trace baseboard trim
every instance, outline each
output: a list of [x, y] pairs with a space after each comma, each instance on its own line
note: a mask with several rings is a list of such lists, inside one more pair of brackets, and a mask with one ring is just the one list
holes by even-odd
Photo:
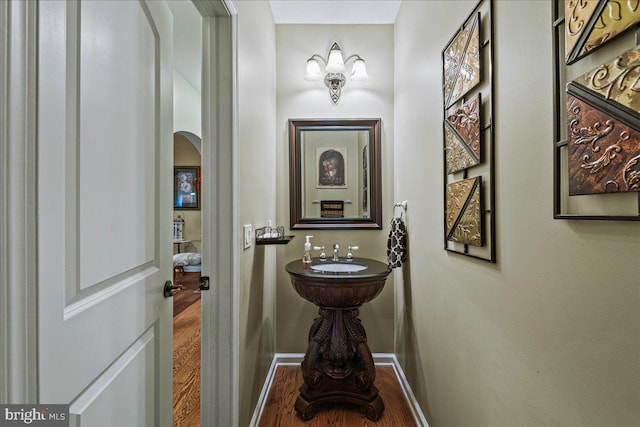
[[[399, 379], [401, 388], [416, 422], [420, 426], [425, 427], [429, 427], [425, 417], [417, 401], [402, 369], [395, 355], [391, 353], [374, 353], [372, 356], [376, 365], [391, 365]], [[267, 397], [273, 381], [277, 367], [285, 365], [300, 365], [305, 355], [301, 353], [276, 353], [273, 359], [250, 423], [250, 427], [257, 426], [265, 406]]]

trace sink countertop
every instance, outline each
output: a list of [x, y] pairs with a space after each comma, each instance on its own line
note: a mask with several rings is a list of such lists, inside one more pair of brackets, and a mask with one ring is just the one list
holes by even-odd
[[[330, 272], [314, 271], [308, 266], [303, 266], [302, 260], [299, 258], [288, 263], [285, 267], [286, 271], [290, 274], [298, 275], [307, 277], [339, 279], [349, 279], [373, 277], [386, 276], [391, 272], [391, 268], [385, 263], [371, 259], [365, 258], [354, 258], [350, 262], [344, 259], [340, 259], [339, 263], [350, 264], [358, 264], [367, 265], [366, 269], [355, 272]], [[321, 262], [319, 258], [313, 258], [311, 265], [331, 264], [335, 262], [330, 259]]]

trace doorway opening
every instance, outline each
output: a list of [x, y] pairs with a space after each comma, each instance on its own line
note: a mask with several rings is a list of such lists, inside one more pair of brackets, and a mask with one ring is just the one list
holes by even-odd
[[190, 132], [180, 131], [174, 134], [174, 173], [173, 282], [180, 290], [173, 295], [173, 404], [174, 426], [200, 426], [201, 344], [201, 336], [202, 314], [199, 281], [201, 273], [202, 225], [202, 215], [200, 199], [201, 185], [201, 139]]
[[173, 426], [201, 426], [201, 370], [202, 354], [201, 341], [202, 319], [202, 303], [199, 282], [202, 271], [203, 233], [202, 227], [204, 210], [201, 196], [202, 188], [202, 118], [203, 17], [191, 1], [167, 0], [168, 5], [173, 15], [174, 25], [173, 43], [174, 59], [173, 88], [174, 100], [174, 157], [173, 242], [173, 283], [181, 289], [173, 295]]

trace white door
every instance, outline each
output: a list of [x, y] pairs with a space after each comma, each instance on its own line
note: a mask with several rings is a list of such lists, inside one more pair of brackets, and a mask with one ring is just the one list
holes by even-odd
[[69, 403], [72, 425], [131, 426], [170, 425], [172, 418], [172, 303], [163, 297], [163, 282], [171, 279], [172, 153], [172, 17], [164, 1], [46, 1], [39, 2], [38, 25], [37, 145], [38, 149], [38, 395], [39, 403]]

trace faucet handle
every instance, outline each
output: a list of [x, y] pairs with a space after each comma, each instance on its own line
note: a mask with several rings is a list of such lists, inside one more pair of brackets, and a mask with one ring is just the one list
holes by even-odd
[[313, 250], [320, 250], [321, 252], [319, 256], [320, 259], [322, 260], [326, 260], [325, 246], [313, 246]]
[[348, 252], [346, 256], [346, 259], [351, 260], [353, 259], [353, 256], [352, 251], [355, 251], [359, 249], [359, 246], [348, 246]]

